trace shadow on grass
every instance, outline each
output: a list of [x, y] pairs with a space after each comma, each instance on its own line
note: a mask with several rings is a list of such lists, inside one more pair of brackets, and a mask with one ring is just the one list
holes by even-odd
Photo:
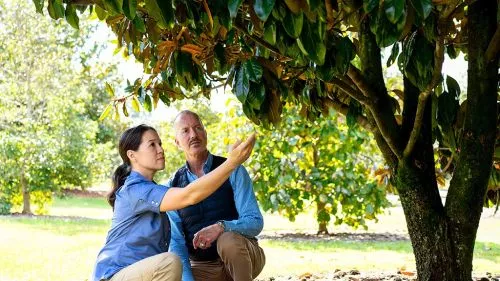
[[[289, 233], [273, 235], [260, 235], [259, 238], [262, 243], [271, 248], [279, 248], [299, 251], [320, 252], [349, 251], [360, 251], [365, 252], [388, 251], [405, 254], [413, 254], [411, 243], [408, 236], [388, 233], [352, 233], [345, 232], [341, 233], [335, 233], [327, 235], [318, 235], [294, 233]], [[488, 242], [475, 241], [474, 258], [478, 258], [488, 260], [496, 263], [500, 262], [500, 244]]]

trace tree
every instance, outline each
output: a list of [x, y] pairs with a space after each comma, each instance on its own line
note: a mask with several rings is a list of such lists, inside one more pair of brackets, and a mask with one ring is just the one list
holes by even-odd
[[[96, 177], [97, 171], [105, 165], [104, 159], [113, 159], [105, 149], [96, 149], [95, 138], [99, 131], [97, 122], [86, 116], [85, 102], [92, 98], [92, 93], [86, 90], [97, 86], [99, 77], [89, 75], [95, 71], [78, 65], [74, 51], [81, 49], [86, 37], [65, 24], [57, 24], [47, 18], [38, 18], [34, 12], [29, 12], [30, 3], [26, 1], [15, 3], [1, 1], [0, 21], [2, 25], [0, 32], [2, 39], [0, 57], [2, 68], [0, 72], [0, 110], [2, 114], [0, 121], [0, 157], [2, 176], [0, 180], [0, 208], [2, 213], [9, 213], [12, 206], [22, 206], [22, 213], [32, 214], [31, 203], [37, 205], [36, 213], [44, 213], [46, 203], [50, 201], [53, 193], [64, 187], [88, 187]], [[81, 29], [88, 34], [93, 27], [89, 25]]]
[[[100, 19], [105, 20], [118, 37], [118, 46], [144, 64], [144, 72], [152, 75], [129, 90], [131, 97], [143, 97], [146, 104], [160, 100], [167, 103], [184, 96], [182, 90], [199, 89], [200, 94], [209, 95], [209, 91], [223, 81], [231, 85], [248, 118], [261, 126], [270, 127], [279, 123], [284, 102], [301, 105], [305, 116], [321, 118], [332, 108], [356, 120], [359, 124], [372, 132], [387, 164], [392, 170], [392, 179], [401, 199], [416, 260], [419, 280], [471, 280], [474, 243], [492, 166], [498, 131], [498, 55], [500, 32], [497, 27], [498, 2], [489, 0], [465, 1], [396, 0], [386, 1], [370, 0], [328, 1], [300, 0], [159, 1], [69, 0], [65, 6], [57, 1], [49, 0], [49, 9], [74, 11], [76, 5], [91, 5]], [[445, 55], [453, 58], [460, 52], [465, 53], [468, 61], [468, 83], [466, 100], [460, 104], [458, 98], [460, 91], [455, 80], [442, 74], [442, 65]], [[386, 87], [382, 71], [381, 49], [389, 46], [393, 48], [387, 64], [397, 62], [402, 75], [404, 89], [396, 92]], [[434, 157], [436, 152], [450, 164], [448, 170], [452, 175], [445, 206], [441, 203], [436, 180], [436, 166], [441, 167]], [[40, 12], [45, 1], [36, 0], [35, 4]], [[51, 15], [55, 18], [65, 16], [60, 12]]]
[[309, 204], [314, 203], [316, 220], [318, 221], [318, 233], [328, 233], [327, 225], [332, 218], [336, 225], [345, 224], [356, 228], [361, 226], [366, 228], [365, 220], [376, 219], [376, 215], [389, 205], [384, 188], [374, 181], [372, 168], [382, 163], [375, 159], [377, 155], [370, 143], [368, 134], [355, 126], [348, 128], [345, 121], [333, 112], [323, 118], [311, 121], [290, 113], [300, 110], [295, 106], [285, 106], [281, 126], [270, 132], [259, 130], [259, 141], [254, 149], [254, 156], [248, 166], [254, 175], [254, 185], [258, 199], [265, 210], [279, 211], [292, 220], [298, 214], [310, 209]]

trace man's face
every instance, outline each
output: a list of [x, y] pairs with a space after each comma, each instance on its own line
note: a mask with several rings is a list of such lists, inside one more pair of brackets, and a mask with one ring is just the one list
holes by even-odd
[[200, 123], [196, 117], [191, 114], [186, 113], [178, 117], [174, 124], [175, 134], [175, 142], [177, 146], [187, 154], [192, 155], [196, 155], [200, 153], [205, 153], [207, 150], [207, 135], [204, 126]]

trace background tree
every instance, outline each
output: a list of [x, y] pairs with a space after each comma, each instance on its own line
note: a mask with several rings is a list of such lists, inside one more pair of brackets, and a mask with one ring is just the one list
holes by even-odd
[[[98, 124], [86, 115], [87, 111], [85, 105], [92, 97], [92, 91], [97, 90], [97, 85], [110, 76], [93, 76], [97, 71], [80, 65], [78, 59], [85, 60], [85, 58], [76, 56], [75, 51], [81, 49], [93, 29], [92, 25], [87, 25], [79, 32], [65, 24], [52, 22], [48, 17], [39, 18], [31, 8], [31, 4], [27, 0], [14, 3], [1, 1], [0, 21], [2, 26], [0, 33], [2, 39], [0, 57], [2, 68], [0, 72], [0, 110], [2, 114], [0, 118], [0, 157], [2, 176], [0, 180], [0, 208], [3, 213], [8, 213], [13, 206], [22, 206], [22, 213], [28, 214], [32, 213], [31, 203], [37, 205], [36, 213], [45, 213], [45, 203], [50, 201], [53, 193], [64, 187], [88, 187], [99, 176], [104, 177], [96, 171], [108, 167], [108, 175], [111, 168], [105, 161], [114, 159], [106, 148], [96, 149], [96, 135], [99, 131]], [[101, 102], [100, 110], [106, 104]]]
[[292, 220], [299, 214], [310, 209], [312, 203], [316, 210], [315, 215], [318, 222], [318, 233], [328, 234], [327, 226], [331, 218], [336, 225], [345, 224], [356, 228], [361, 226], [366, 228], [366, 220], [376, 219], [376, 215], [389, 205], [384, 187], [378, 186], [373, 177], [374, 168], [382, 163], [370, 142], [370, 137], [356, 126], [348, 128], [344, 118], [333, 112], [323, 118], [311, 121], [291, 113], [300, 110], [295, 106], [286, 106], [283, 110], [283, 119], [280, 127], [270, 132], [261, 131], [259, 141], [254, 149], [255, 153], [249, 166], [253, 174], [257, 196], [264, 209], [278, 210]]
[[[376, 165], [380, 165], [382, 161], [374, 149], [374, 144], [367, 140], [366, 132], [348, 128], [344, 120], [333, 113], [327, 118], [311, 122], [299, 116], [287, 115], [287, 119], [283, 121], [281, 127], [272, 132], [253, 126], [237, 107], [238, 101], [230, 98], [226, 102], [226, 111], [216, 112], [211, 109], [209, 100], [203, 98], [197, 102], [190, 100], [177, 101], [171, 104], [178, 110], [189, 109], [199, 113], [206, 127], [209, 141], [208, 146], [211, 152], [218, 155], [226, 155], [231, 143], [256, 130], [259, 139], [250, 162], [246, 166], [252, 178], [258, 200], [265, 211], [278, 212], [293, 221], [297, 215], [308, 211], [311, 204], [318, 208], [314, 216], [318, 223], [318, 233], [328, 233], [327, 226], [332, 217], [335, 224], [344, 224], [355, 227], [366, 227], [365, 220], [374, 219], [388, 203], [385, 197], [385, 190], [375, 184], [372, 170]], [[160, 124], [166, 161], [165, 172], [158, 175], [165, 180], [185, 163], [184, 157], [174, 143], [173, 119]], [[293, 111], [297, 108], [291, 108], [286, 111]]]
[[[416, 260], [419, 280], [471, 280], [474, 242], [493, 161], [494, 149], [498, 131], [498, 54], [500, 35], [498, 28], [498, 2], [488, 0], [466, 1], [395, 0], [387, 1], [370, 0], [340, 1], [289, 0], [170, 1], [150, 0], [140, 1], [69, 1], [65, 4], [55, 0], [36, 0], [35, 4], [40, 12], [46, 1], [52, 18], [58, 18], [74, 14], [76, 5], [91, 5], [100, 19], [105, 20], [118, 37], [118, 46], [143, 63], [145, 72], [152, 75], [129, 90], [132, 100], [141, 96], [146, 104], [161, 100], [168, 103], [183, 96], [183, 89], [191, 90], [195, 88], [205, 95], [221, 81], [227, 81], [240, 101], [246, 116], [259, 125], [270, 127], [279, 123], [284, 102], [304, 106], [303, 115], [320, 117], [332, 108], [345, 115], [351, 115], [359, 124], [372, 132], [388, 166], [392, 171], [392, 179], [401, 199]], [[460, 52], [464, 52], [468, 60], [468, 83], [466, 99], [460, 104], [458, 97], [460, 91], [454, 79], [441, 73], [445, 53], [452, 59]], [[439, 195], [436, 178], [435, 143], [441, 158], [453, 162], [452, 177], [445, 206]], [[382, 73], [382, 64], [397, 62], [402, 75], [404, 91], [394, 92], [387, 88]], [[389, 47], [393, 50], [387, 62], [381, 60], [381, 48]]]

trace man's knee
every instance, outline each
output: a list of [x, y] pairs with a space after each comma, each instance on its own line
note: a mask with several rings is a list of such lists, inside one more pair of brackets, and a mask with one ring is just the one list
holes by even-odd
[[217, 250], [220, 257], [230, 257], [241, 256], [242, 251], [246, 251], [246, 238], [239, 234], [234, 232], [224, 232], [217, 240]]

